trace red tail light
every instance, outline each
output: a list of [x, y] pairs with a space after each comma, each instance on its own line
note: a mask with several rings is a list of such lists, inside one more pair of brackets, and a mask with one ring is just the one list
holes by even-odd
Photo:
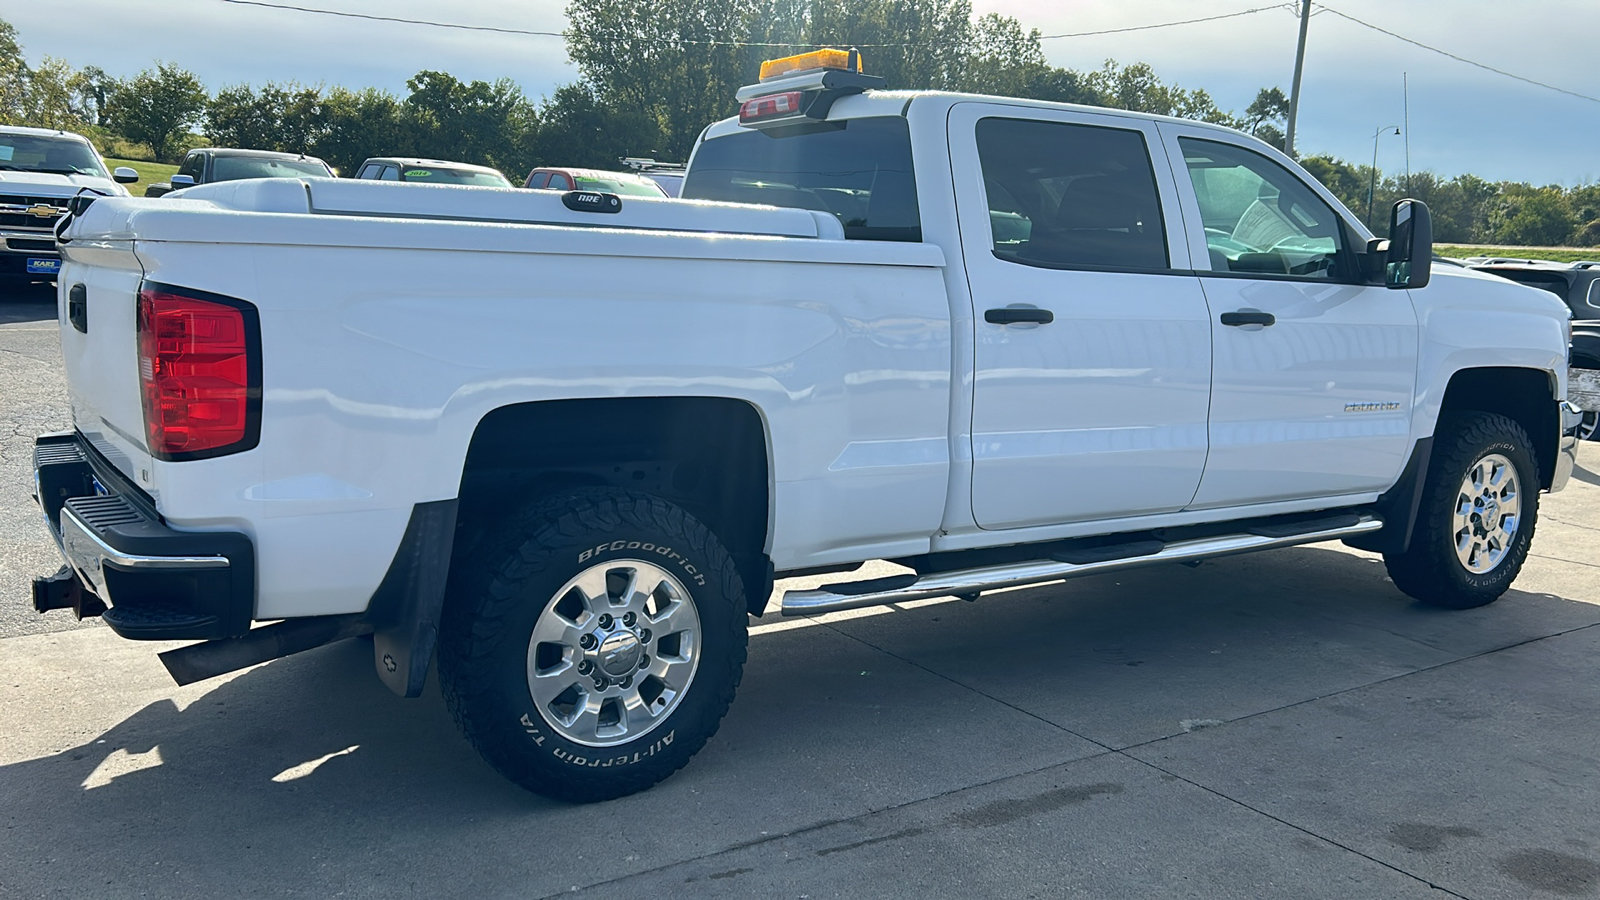
[[739, 114], [740, 122], [745, 123], [762, 119], [794, 116], [800, 114], [803, 98], [803, 91], [792, 91], [753, 98], [742, 103]]
[[143, 407], [149, 450], [153, 456], [165, 460], [199, 459], [252, 449], [259, 440], [261, 387], [258, 315], [249, 303], [218, 295], [146, 282], [139, 293], [137, 326]]

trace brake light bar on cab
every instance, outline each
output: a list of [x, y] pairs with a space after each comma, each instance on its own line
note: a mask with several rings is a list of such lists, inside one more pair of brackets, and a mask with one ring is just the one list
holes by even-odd
[[137, 322], [140, 384], [148, 450], [157, 460], [178, 461], [208, 458], [253, 449], [259, 441], [261, 418], [261, 361], [259, 317], [256, 308], [247, 302], [217, 294], [146, 281], [138, 293]]
[[763, 62], [758, 83], [740, 88], [735, 95], [740, 104], [739, 121], [742, 126], [765, 127], [826, 119], [833, 102], [840, 97], [886, 86], [883, 78], [863, 74], [859, 52], [853, 48], [849, 50], [825, 49]]

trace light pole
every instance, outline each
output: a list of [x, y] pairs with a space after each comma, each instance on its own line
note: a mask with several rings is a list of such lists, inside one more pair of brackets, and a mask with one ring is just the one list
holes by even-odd
[[1377, 156], [1379, 137], [1392, 128], [1395, 135], [1401, 134], [1401, 127], [1392, 125], [1379, 127], [1375, 132], [1373, 138], [1374, 145], [1372, 166], [1369, 172], [1369, 192], [1367, 200], [1366, 223], [1370, 231], [1372, 225], [1371, 219], [1374, 200]]

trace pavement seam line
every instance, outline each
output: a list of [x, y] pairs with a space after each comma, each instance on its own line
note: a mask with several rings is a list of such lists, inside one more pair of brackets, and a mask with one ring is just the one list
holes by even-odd
[[1253, 806], [1218, 790], [1166, 769], [1154, 763], [1132, 756], [1117, 750], [1116, 754], [1183, 782], [1248, 811], [1335, 847], [1439, 891], [1462, 900], [1472, 900], [1469, 896], [1452, 890], [1430, 880], [1375, 857], [1334, 839]]
[[[792, 830], [735, 843], [723, 848], [589, 884], [574, 886], [577, 891], [586, 891], [661, 872], [767, 844], [772, 842], [805, 835], [828, 828], [900, 811], [915, 806], [940, 800], [965, 791], [986, 788], [1037, 775], [1053, 769], [1119, 754], [1116, 750], [1107, 749], [1087, 756], [1062, 762], [1055, 762], [1033, 769], [1001, 776], [989, 780], [963, 785], [923, 797], [916, 798], [851, 815], [823, 821]], [[537, 900], [549, 900], [572, 895], [574, 887], [543, 896]]]
[[1540, 554], [1536, 554], [1529, 552], [1529, 556], [1552, 561], [1557, 561], [1591, 567], [1600, 568], [1600, 564], [1567, 559], [1562, 557], [1557, 557]]
[[964, 683], [955, 678], [899, 655], [862, 638], [839, 629], [830, 622], [818, 622], [824, 627], [848, 639], [853, 640], [867, 647], [963, 689], [1027, 716], [1079, 739], [1112, 752], [1118, 752], [1118, 748], [1074, 731], [1043, 716], [1004, 700], [980, 689]]
[[[1296, 701], [1276, 707], [1242, 715], [1224, 722], [1224, 726], [1340, 696], [1355, 691], [1361, 690], [1461, 663], [1546, 640], [1561, 637], [1587, 629], [1600, 627], [1600, 623], [1590, 623], [1555, 633], [1527, 639], [1512, 644], [1490, 649], [1379, 679], [1371, 682], [1337, 690], [1315, 697]], [[1113, 749], [1118, 753], [1150, 746], [1161, 742], [1183, 737], [1194, 732], [1183, 732], [1159, 737]]]

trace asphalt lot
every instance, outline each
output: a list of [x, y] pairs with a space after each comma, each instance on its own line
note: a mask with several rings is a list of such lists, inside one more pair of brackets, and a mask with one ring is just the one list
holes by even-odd
[[172, 687], [148, 645], [132, 644], [61, 612], [37, 617], [28, 605], [28, 579], [58, 565], [27, 487], [32, 434], [68, 423], [51, 304], [0, 306], [0, 897], [668, 897], [1507, 898], [1600, 896], [1600, 444], [1588, 444], [1570, 489], [1545, 499], [1534, 554], [1513, 592], [1487, 609], [1451, 613], [1419, 608], [1393, 589], [1374, 556], [1330, 544], [1089, 579], [964, 602], [939, 601], [812, 619], [755, 622], [745, 682], [719, 736], [679, 775], [645, 794], [586, 808], [555, 804], [502, 783], [459, 738], [434, 688], [413, 702], [393, 698], [373, 677], [369, 646], [350, 641], [186, 688]]

